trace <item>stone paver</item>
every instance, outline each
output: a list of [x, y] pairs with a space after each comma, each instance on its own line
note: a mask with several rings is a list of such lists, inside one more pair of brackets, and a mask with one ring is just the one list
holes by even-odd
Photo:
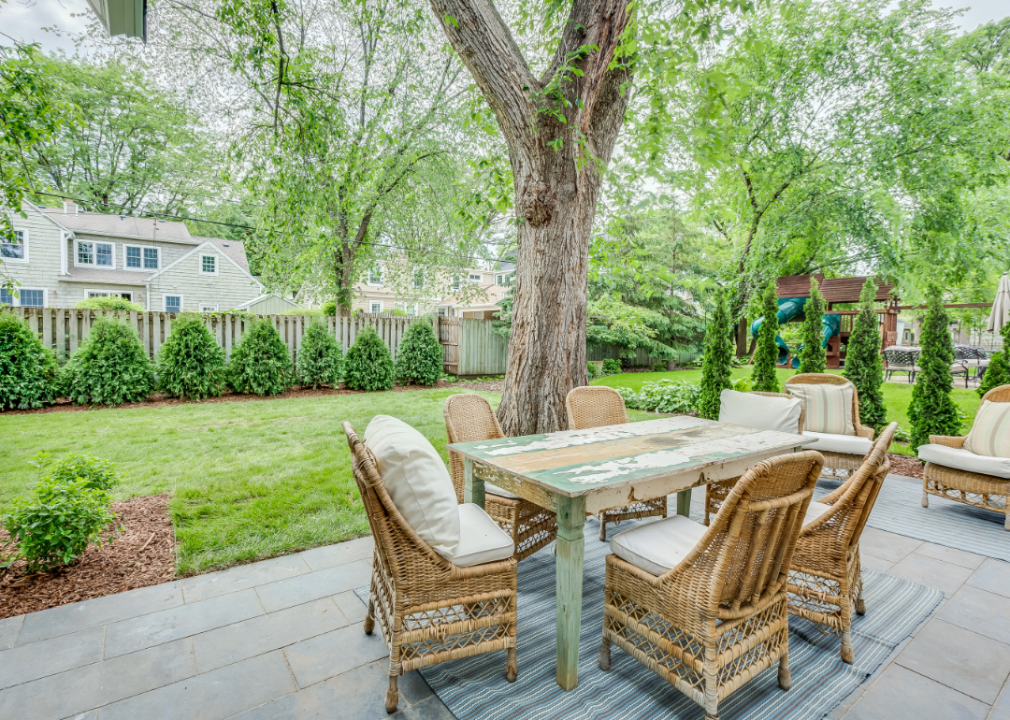
[[949, 597], [955, 593], [972, 574], [970, 569], [917, 554], [913, 552], [897, 563], [888, 570], [888, 574], [897, 577], [941, 590]]
[[219, 572], [187, 578], [181, 581], [185, 602], [191, 603], [290, 578], [309, 573], [310, 569], [300, 554], [295, 554], [240, 566]]
[[367, 606], [358, 598], [354, 592], [349, 590], [331, 597], [351, 624], [356, 623], [363, 622], [367, 615]]
[[266, 611], [272, 612], [306, 602], [337, 594], [368, 583], [372, 567], [367, 561], [357, 560], [346, 564], [314, 572], [308, 575], [259, 586], [256, 591]]
[[971, 577], [967, 584], [995, 594], [1010, 598], [1010, 564], [995, 559], [987, 558], [978, 570]]
[[1010, 599], [974, 587], [966, 584], [952, 597], [945, 604], [937, 614], [940, 619], [1004, 643], [1010, 644]]
[[105, 657], [110, 658], [241, 621], [262, 614], [263, 610], [254, 590], [247, 590], [123, 621], [109, 626], [106, 638]]
[[0, 651], [6, 650], [13, 647], [22, 626], [25, 615], [20, 615], [0, 620]]
[[974, 570], [978, 569], [986, 559], [986, 557], [928, 542], [923, 542], [920, 546], [915, 549], [914, 554], [922, 555], [956, 565]]
[[0, 689], [9, 687], [41, 678], [102, 660], [104, 643], [105, 628], [101, 626], [0, 652]]
[[898, 665], [891, 664], [843, 718], [851, 720], [984, 720], [989, 712], [988, 705]]
[[332, 545], [304, 551], [299, 554], [302, 558], [313, 571], [318, 571], [334, 567], [358, 560], [371, 560], [374, 549], [374, 541], [370, 536]]
[[896, 563], [905, 558], [921, 545], [921, 541], [885, 532], [872, 527], [866, 527], [861, 538], [860, 547], [861, 553], [865, 553], [884, 560]]
[[92, 627], [103, 625], [182, 605], [183, 599], [180, 582], [171, 582], [63, 606], [27, 615], [17, 640], [18, 646]]
[[193, 640], [199, 672], [205, 672], [314, 637], [348, 625], [348, 621], [332, 599], [325, 598], [267, 615], [257, 617], [196, 635]]
[[365, 635], [362, 624], [355, 624], [297, 644], [285, 649], [285, 654], [299, 684], [303, 688], [356, 667], [386, 657], [388, 654], [380, 633], [375, 632], [371, 635]]

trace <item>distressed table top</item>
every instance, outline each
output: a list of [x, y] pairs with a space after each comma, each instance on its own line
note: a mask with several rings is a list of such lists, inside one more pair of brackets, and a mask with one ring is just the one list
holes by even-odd
[[578, 430], [448, 445], [452, 449], [473, 460], [560, 495], [571, 497], [586, 495], [608, 488], [617, 488], [654, 477], [699, 470], [707, 466], [771, 453], [788, 452], [815, 441], [800, 435], [758, 429], [686, 416], [675, 416], [653, 420]]

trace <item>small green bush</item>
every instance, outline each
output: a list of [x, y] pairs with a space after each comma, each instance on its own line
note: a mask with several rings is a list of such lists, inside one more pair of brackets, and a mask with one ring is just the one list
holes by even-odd
[[587, 362], [587, 374], [589, 379], [593, 379], [595, 376], [597, 367], [596, 363], [592, 362]]
[[442, 377], [443, 361], [443, 350], [431, 324], [423, 320], [412, 322], [408, 326], [401, 340], [395, 367], [397, 381], [403, 384], [433, 385]]
[[1003, 340], [1003, 347], [992, 355], [977, 392], [981, 398], [990, 390], [1005, 384], [1010, 384], [1010, 359], [1008, 355], [1010, 351], [1010, 322], [1000, 330]]
[[621, 373], [621, 364], [619, 359], [603, 359], [602, 371], [602, 375], [609, 375]]
[[45, 347], [37, 335], [19, 318], [10, 312], [0, 312], [0, 410], [37, 408], [53, 400], [58, 367], [53, 352]]
[[665, 372], [667, 369], [667, 361], [658, 361], [653, 363], [652, 370], [654, 372]]
[[323, 303], [321, 307], [321, 311], [323, 316], [333, 317], [337, 315], [337, 306], [336, 302], [331, 300]]
[[143, 305], [117, 297], [95, 297], [82, 300], [77, 303], [75, 309], [107, 310], [128, 311], [135, 311], [142, 312], [146, 310]]
[[635, 409], [664, 413], [685, 414], [696, 411], [702, 394], [701, 385], [680, 380], [664, 379], [658, 381], [645, 383], [638, 392], [625, 388], [616, 388], [624, 399], [626, 406]]
[[111, 541], [118, 528], [110, 527], [116, 518], [110, 507], [110, 496], [103, 490], [91, 487], [87, 479], [63, 480], [48, 476], [38, 483], [31, 498], [17, 498], [0, 519], [11, 536], [0, 552], [0, 567], [5, 567], [20, 559], [26, 560], [28, 573], [50, 570], [75, 561], [92, 542], [101, 545], [103, 541]]
[[374, 391], [391, 389], [394, 383], [394, 366], [391, 353], [373, 327], [369, 326], [359, 334], [353, 346], [348, 350], [344, 367], [344, 380], [347, 387], [355, 390]]
[[90, 334], [73, 355], [61, 373], [60, 385], [67, 396], [76, 404], [102, 404], [112, 406], [125, 403], [144, 401], [154, 388], [153, 366], [135, 330], [127, 324], [110, 317], [100, 317], [92, 324]]
[[280, 394], [286, 390], [291, 379], [292, 367], [291, 359], [287, 349], [279, 334], [272, 324], [265, 320], [257, 320], [250, 325], [233, 351], [226, 375], [228, 385], [237, 392], [268, 396]]
[[326, 324], [319, 320], [313, 320], [307, 328], [298, 351], [296, 367], [296, 379], [301, 386], [310, 386], [314, 389], [323, 384], [328, 384], [336, 388], [339, 381], [342, 369], [343, 359], [341, 349], [335, 338], [329, 334]]
[[63, 458], [52, 466], [49, 475], [55, 480], [63, 482], [73, 482], [77, 480], [82, 480], [86, 489], [107, 492], [120, 482], [113, 464], [108, 461], [88, 455], [81, 455], [71, 454]]
[[170, 334], [158, 353], [157, 368], [159, 388], [169, 396], [198, 400], [220, 396], [223, 391], [226, 377], [225, 354], [207, 328], [202, 315], [191, 313], [182, 313], [173, 321]]

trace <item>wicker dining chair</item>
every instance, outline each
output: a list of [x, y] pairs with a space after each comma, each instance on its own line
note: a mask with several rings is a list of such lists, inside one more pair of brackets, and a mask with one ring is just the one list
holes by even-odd
[[375, 542], [365, 633], [371, 634], [377, 622], [389, 653], [388, 672], [389, 683], [385, 699], [385, 710], [391, 714], [398, 706], [398, 676], [411, 670], [453, 660], [501, 650], [507, 651], [506, 678], [511, 683], [517, 678], [516, 632], [517, 562], [512, 558], [464, 568], [455, 565], [438, 554], [408, 525], [389, 497], [369, 450], [359, 439], [349, 422], [342, 424], [353, 456], [353, 472]]
[[[820, 451], [824, 458], [824, 466], [832, 471], [832, 476], [840, 480], [844, 480], [862, 465], [865, 455], [846, 454], [827, 451]], [[797, 384], [822, 384], [843, 385], [852, 383], [843, 376], [824, 373], [801, 373], [788, 378], [785, 382], [786, 386]], [[875, 432], [871, 426], [863, 426], [860, 422], [858, 392], [853, 383], [852, 414], [852, 420], [856, 436], [873, 440]], [[844, 477], [840, 472], [845, 471]]]
[[[583, 386], [572, 389], [566, 397], [566, 407], [569, 430], [578, 430], [610, 425], [625, 424], [629, 421], [623, 398], [616, 390], [603, 386]], [[626, 506], [610, 509], [599, 514], [598, 518], [600, 525], [599, 540], [606, 541], [606, 524], [627, 520], [654, 517], [667, 517], [667, 498], [665, 497], [636, 502]]]
[[[708, 525], [711, 517], [715, 515], [739, 478], [735, 477], [727, 480], [712, 482], [706, 485], [704, 525]], [[751, 391], [750, 395], [758, 395], [775, 398], [782, 398], [792, 400], [792, 396], [786, 393], [778, 393], [755, 391]], [[805, 411], [801, 408], [797, 431], [801, 434], [804, 426]]]
[[707, 720], [718, 720], [718, 704], [762, 671], [778, 662], [778, 683], [783, 690], [790, 689], [788, 621], [786, 581], [798, 533], [822, 467], [821, 454], [807, 451], [780, 456], [759, 463], [742, 476], [697, 544], [674, 567], [662, 575], [654, 575], [613, 554], [607, 555], [603, 631], [599, 663], [602, 670], [609, 669], [612, 642], [705, 708]]
[[891, 423], [880, 435], [861, 466], [847, 481], [816, 503], [811, 504], [807, 520], [800, 532], [789, 576], [789, 613], [816, 622], [841, 635], [841, 660], [850, 664], [855, 660], [851, 638], [851, 626], [853, 611], [860, 615], [865, 613], [862, 589], [859, 541], [890, 467], [887, 453], [898, 423]]
[[[515, 547], [515, 557], [517, 561], [523, 560], [555, 540], [557, 533], [557, 521], [556, 514], [524, 499], [495, 494], [494, 490], [486, 487], [485, 510], [506, 533], [512, 537]], [[505, 437], [489, 403], [478, 394], [460, 394], [450, 396], [444, 403], [443, 412], [449, 444], [496, 439]], [[450, 471], [459, 504], [463, 502], [465, 477], [463, 457], [449, 449]]]

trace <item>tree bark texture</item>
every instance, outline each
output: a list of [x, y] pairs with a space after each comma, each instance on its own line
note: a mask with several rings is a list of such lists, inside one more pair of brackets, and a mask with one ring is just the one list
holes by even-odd
[[564, 398], [573, 387], [587, 384], [586, 350], [588, 248], [603, 168], [608, 164], [627, 106], [632, 71], [626, 58], [610, 67], [628, 19], [627, 0], [575, 0], [553, 62], [541, 78], [534, 77], [511, 34], [491, 0], [430, 0], [434, 13], [491, 106], [508, 145], [515, 184], [516, 211], [519, 221], [513, 316], [504, 392], [498, 414], [504, 432], [511, 436], [547, 432], [567, 428]]

